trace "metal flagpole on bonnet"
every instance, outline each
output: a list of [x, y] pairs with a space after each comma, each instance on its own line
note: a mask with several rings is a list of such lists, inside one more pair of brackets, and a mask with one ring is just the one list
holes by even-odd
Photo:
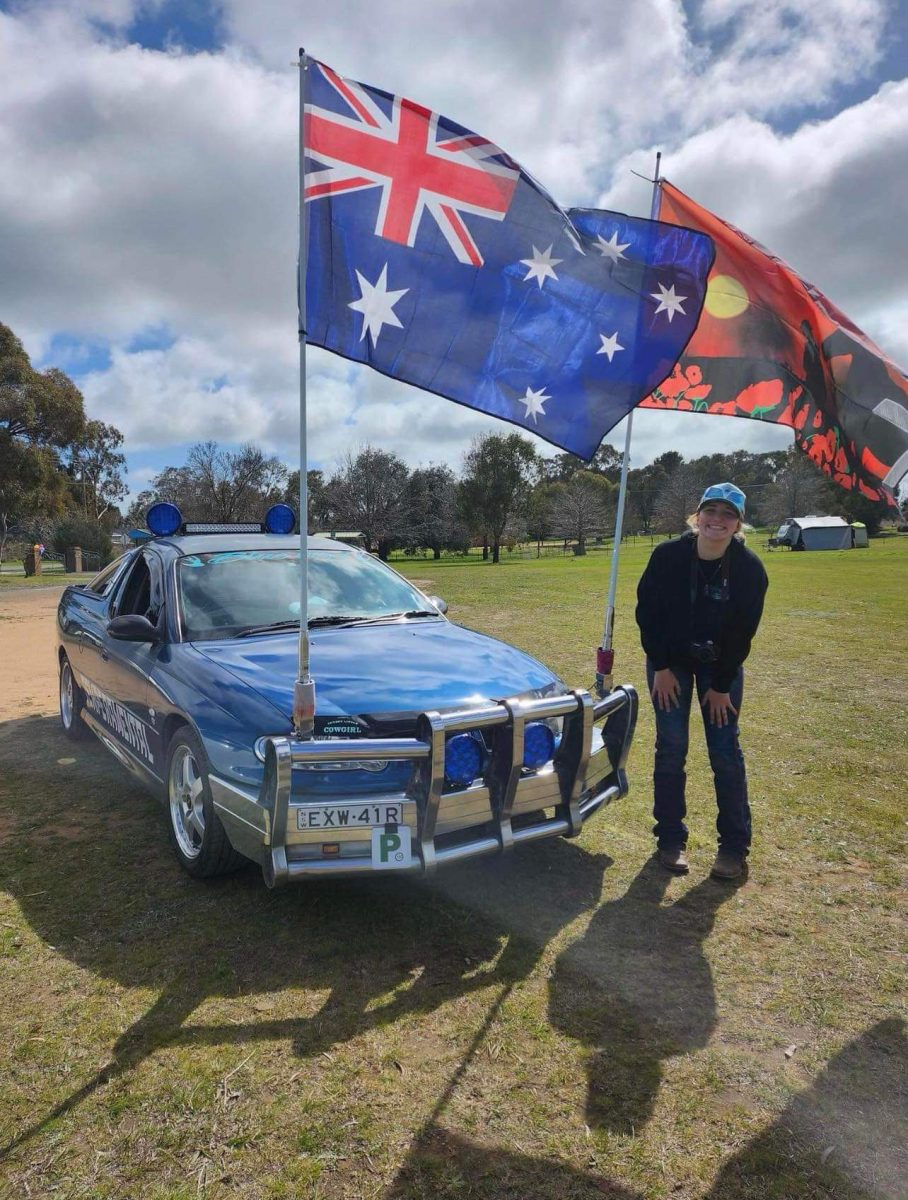
[[[613, 544], [608, 595], [604, 621], [604, 628], [601, 646], [597, 649], [596, 688], [599, 697], [611, 692], [613, 680], [614, 650], [612, 646], [618, 569], [625, 507], [634, 409], [630, 409], [627, 418], [625, 445], [623, 454]], [[659, 206], [661, 152], [657, 152], [650, 217], [654, 221], [657, 217]]]
[[297, 680], [294, 685], [293, 716], [294, 734], [300, 738], [311, 738], [314, 730], [315, 685], [309, 673], [308, 599], [308, 516], [306, 382], [306, 269], [308, 249], [308, 227], [305, 197], [305, 96], [309, 61], [301, 47], [299, 53], [299, 210], [298, 298], [300, 371], [299, 447], [300, 603], [300, 624]]

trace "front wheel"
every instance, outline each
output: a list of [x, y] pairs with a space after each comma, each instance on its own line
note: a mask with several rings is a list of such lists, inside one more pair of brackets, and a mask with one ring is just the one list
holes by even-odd
[[199, 739], [187, 726], [174, 733], [168, 748], [166, 780], [166, 801], [171, 839], [182, 867], [194, 878], [207, 878], [232, 872], [247, 861], [233, 849], [213, 806], [207, 768], [207, 757]]
[[85, 694], [75, 681], [71, 667], [67, 658], [63, 657], [60, 667], [59, 692], [59, 707], [61, 724], [65, 735], [72, 740], [77, 741], [87, 738], [90, 732], [82, 719], [81, 715], [85, 700]]

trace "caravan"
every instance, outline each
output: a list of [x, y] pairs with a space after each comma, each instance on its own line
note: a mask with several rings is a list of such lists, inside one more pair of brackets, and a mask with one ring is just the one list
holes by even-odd
[[[787, 546], [793, 550], [840, 550], [849, 549], [858, 544], [851, 525], [841, 517], [817, 516], [787, 518], [781, 525], [774, 536], [769, 539], [769, 546]], [[862, 544], [866, 545], [866, 529], [863, 529], [864, 539]]]

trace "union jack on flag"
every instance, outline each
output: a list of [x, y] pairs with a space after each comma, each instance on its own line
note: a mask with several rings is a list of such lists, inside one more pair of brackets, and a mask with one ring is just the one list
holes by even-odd
[[418, 387], [514, 423], [581, 457], [592, 458], [603, 436], [670, 373], [697, 324], [714, 251], [709, 237], [680, 227], [592, 209], [561, 210], [545, 191], [495, 144], [416, 103], [346, 79], [321, 63], [304, 59], [304, 202], [307, 207], [308, 253], [304, 258], [308, 341]]

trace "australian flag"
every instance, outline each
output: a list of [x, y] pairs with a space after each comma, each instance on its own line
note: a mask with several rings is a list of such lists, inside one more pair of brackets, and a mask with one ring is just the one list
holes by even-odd
[[495, 144], [416, 103], [341, 77], [323, 63], [304, 61], [304, 202], [307, 206], [306, 340], [393, 377], [515, 424], [584, 459], [592, 458], [603, 436], [670, 373], [698, 323], [714, 251], [709, 236], [680, 227], [594, 209], [561, 210], [535, 180]]

